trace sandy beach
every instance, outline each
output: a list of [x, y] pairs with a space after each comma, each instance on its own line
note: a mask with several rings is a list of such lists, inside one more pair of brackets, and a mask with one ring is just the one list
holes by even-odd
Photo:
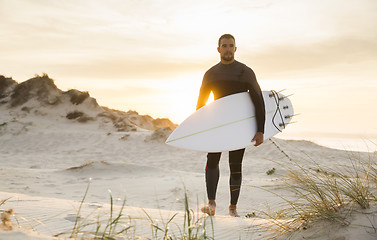
[[[126, 113], [97, 106], [95, 100], [88, 96], [78, 103], [72, 103], [73, 96], [82, 96], [83, 92], [71, 95], [54, 88], [49, 81], [40, 77], [27, 89], [28, 97], [17, 103], [13, 94], [19, 85], [13, 83], [2, 89], [0, 101], [0, 200], [6, 200], [0, 207], [1, 212], [12, 208], [15, 214], [10, 217], [12, 231], [0, 230], [0, 239], [62, 239], [70, 237], [80, 210], [81, 220], [89, 220], [101, 217], [106, 219], [112, 206], [114, 215], [119, 212], [124, 202], [122, 227], [130, 227], [127, 235], [119, 235], [119, 239], [163, 239], [163, 232], [159, 231], [153, 236], [153, 224], [162, 228], [174, 216], [169, 226], [169, 235], [181, 238], [185, 222], [185, 199], [195, 217], [204, 228], [208, 238], [221, 239], [267, 239], [271, 232], [259, 227], [269, 220], [257, 212], [270, 208], [278, 210], [284, 200], [278, 196], [293, 197], [282, 186], [287, 174], [286, 166], [291, 165], [293, 160], [305, 164], [315, 161], [318, 165], [334, 168], [351, 163], [350, 158], [369, 159], [374, 157], [373, 153], [343, 151], [323, 147], [304, 140], [284, 140], [276, 138], [265, 142], [262, 146], [247, 148], [243, 164], [243, 183], [238, 208], [240, 218], [228, 217], [229, 193], [229, 171], [226, 152], [222, 157], [220, 165], [221, 173], [218, 191], [216, 216], [211, 218], [200, 213], [199, 209], [206, 201], [204, 173], [206, 153], [173, 148], [163, 143], [175, 125], [167, 120], [158, 120], [131, 112]], [[289, 235], [289, 239], [377, 239], [377, 208], [373, 205], [368, 208], [350, 214], [350, 224], [346, 226], [319, 223], [306, 230], [301, 230]], [[69, 113], [82, 112], [76, 117], [68, 118]], [[94, 231], [95, 224], [82, 231]], [[80, 203], [86, 197], [80, 209]]]

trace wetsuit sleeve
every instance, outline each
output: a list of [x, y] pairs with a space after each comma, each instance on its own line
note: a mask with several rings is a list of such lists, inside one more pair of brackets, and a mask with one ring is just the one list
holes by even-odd
[[197, 110], [204, 106], [205, 106], [206, 103], [209, 97], [211, 90], [208, 85], [207, 82], [207, 73], [206, 73], [203, 78], [202, 84], [200, 90], [198, 99], [196, 109]]
[[262, 92], [260, 87], [256, 79], [255, 73], [254, 73], [252, 69], [248, 68], [247, 67], [243, 73], [243, 74], [246, 79], [245, 79], [248, 84], [248, 88], [250, 95], [250, 96], [255, 107], [257, 124], [257, 131], [260, 132], [264, 133], [265, 117], [265, 107]]

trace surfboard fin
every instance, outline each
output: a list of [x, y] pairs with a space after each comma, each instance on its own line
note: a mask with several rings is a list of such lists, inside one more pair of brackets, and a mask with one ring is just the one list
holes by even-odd
[[280, 123], [279, 125], [280, 127], [284, 127], [285, 129], [285, 126], [290, 125], [298, 122], [290, 122], [288, 123]]
[[277, 92], [273, 90], [269, 91], [271, 92], [269, 95], [270, 98], [274, 98], [273, 97], [279, 102], [282, 101], [286, 98], [290, 97], [291, 96], [295, 94], [291, 94], [286, 96], [282, 96], [282, 97], [277, 94], [279, 93], [286, 90], [287, 89], [284, 89], [282, 90], [278, 92]]
[[284, 100], [284, 99], [289, 97], [295, 94], [291, 94], [286, 96], [280, 97], [277, 99], [280, 101]]
[[270, 91], [271, 93], [269, 95], [270, 98], [274, 96], [274, 94], [283, 92], [284, 91], [288, 89], [283, 89], [279, 91], [271, 90]]
[[295, 116], [301, 115], [301, 113], [296, 113], [298, 114], [288, 115], [284, 116], [285, 119], [293, 118]]

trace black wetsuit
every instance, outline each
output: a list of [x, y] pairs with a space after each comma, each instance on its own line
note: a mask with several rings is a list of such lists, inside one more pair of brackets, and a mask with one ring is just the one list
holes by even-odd
[[[233, 94], [243, 92], [249, 92], [255, 107], [257, 124], [257, 131], [264, 133], [265, 115], [265, 108], [261, 90], [254, 73], [252, 69], [243, 64], [235, 60], [232, 64], [226, 64], [218, 63], [207, 71], [204, 76], [197, 104], [197, 109], [201, 108], [207, 101], [211, 91], [213, 92], [215, 100]], [[238, 200], [242, 178], [242, 161], [245, 149], [234, 150], [229, 152], [230, 180], [231, 205], [236, 205]], [[219, 164], [221, 153], [207, 153], [206, 178], [206, 183], [208, 199], [211, 200], [215, 200], [218, 181], [219, 179]]]

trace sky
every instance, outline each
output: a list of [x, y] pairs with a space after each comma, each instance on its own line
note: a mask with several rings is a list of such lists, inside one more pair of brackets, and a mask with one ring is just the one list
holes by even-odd
[[370, 139], [377, 139], [377, 93], [377, 0], [371, 0], [197, 0], [188, 1], [172, 0], [0, 0], [0, 73], [21, 83], [37, 74], [47, 73], [61, 90], [76, 89], [89, 92], [101, 105], [121, 110], [133, 110], [156, 117], [171, 119], [178, 124], [194, 111], [203, 75], [212, 66], [219, 62], [219, 55], [216, 49], [219, 36], [225, 33], [232, 33], [236, 38], [236, 60], [244, 63], [253, 69], [263, 90], [285, 90], [283, 94], [295, 94], [290, 98], [298, 115], [284, 133], [288, 137], [348, 137]]

